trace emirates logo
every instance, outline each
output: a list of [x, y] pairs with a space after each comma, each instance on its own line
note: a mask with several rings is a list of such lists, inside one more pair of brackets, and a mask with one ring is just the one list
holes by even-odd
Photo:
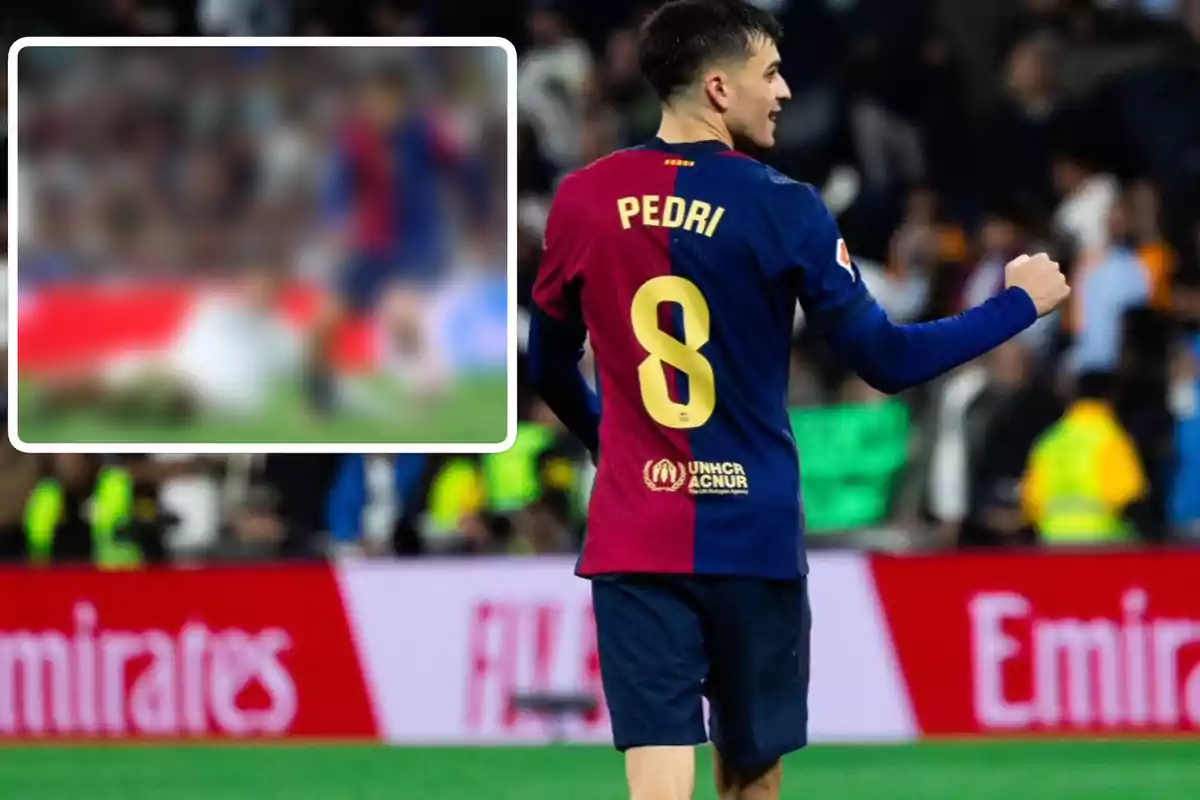
[[643, 470], [643, 476], [645, 484], [650, 490], [658, 492], [674, 492], [682, 488], [687, 478], [687, 470], [684, 464], [666, 459], [646, 461]]

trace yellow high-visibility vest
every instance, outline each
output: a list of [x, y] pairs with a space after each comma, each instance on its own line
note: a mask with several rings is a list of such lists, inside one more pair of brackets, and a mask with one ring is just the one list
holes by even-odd
[[1122, 515], [1123, 509], [1115, 506], [1105, 489], [1105, 470], [1128, 469], [1128, 465], [1108, 463], [1115, 436], [1120, 435], [1106, 418], [1088, 414], [1069, 414], [1047, 431], [1038, 442], [1031, 457], [1031, 473], [1026, 480], [1039, 482], [1034, 489], [1039, 497], [1031, 520], [1043, 541], [1052, 544], [1116, 543], [1127, 539], [1131, 532]]
[[[118, 539], [119, 532], [133, 517], [133, 480], [127, 471], [114, 467], [105, 467], [99, 472], [91, 499], [91, 522], [94, 564], [102, 569], [126, 569], [139, 567], [142, 563], [140, 548], [133, 542]], [[26, 504], [24, 523], [30, 556], [34, 564], [44, 564], [49, 562], [53, 549], [53, 542], [64, 511], [64, 492], [60, 483], [54, 478], [45, 478], [37, 483]]]
[[454, 458], [445, 463], [434, 478], [429, 491], [424, 532], [426, 536], [436, 539], [457, 533], [463, 517], [469, 514], [477, 513], [483, 504], [483, 493], [477, 469], [469, 458]]
[[544, 426], [534, 423], [519, 423], [516, 440], [512, 448], [501, 453], [489, 454], [483, 457], [483, 471], [491, 510], [501, 514], [514, 512], [529, 505], [539, 498], [541, 487], [538, 465], [539, 456], [549, 447], [553, 440], [553, 432]]

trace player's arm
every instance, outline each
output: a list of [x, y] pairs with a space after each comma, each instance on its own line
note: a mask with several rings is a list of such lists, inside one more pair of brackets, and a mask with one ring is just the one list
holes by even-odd
[[987, 352], [1029, 327], [1039, 316], [1031, 296], [1019, 288], [1010, 288], [990, 300], [957, 316], [917, 324], [895, 325], [867, 290], [830, 213], [813, 187], [798, 183], [776, 183], [783, 195], [773, 204], [774, 240], [783, 244], [780, 262], [786, 270], [809, 325], [815, 325], [838, 356], [875, 389], [893, 394], [932, 379]]
[[598, 449], [600, 409], [599, 398], [586, 381], [579, 367], [584, 351], [586, 331], [579, 304], [579, 282], [574, 272], [576, 238], [570, 229], [571, 213], [567, 205], [569, 198], [566, 188], [569, 178], [554, 201], [547, 224], [544, 251], [533, 293], [528, 349], [528, 365], [530, 381], [550, 408], [568, 429], [595, 455]]

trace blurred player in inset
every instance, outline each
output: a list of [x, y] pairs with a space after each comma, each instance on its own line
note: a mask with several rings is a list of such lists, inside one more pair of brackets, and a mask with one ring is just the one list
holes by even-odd
[[185, 422], [204, 415], [254, 419], [266, 414], [272, 397], [282, 386], [300, 379], [303, 365], [303, 341], [298, 331], [282, 317], [278, 304], [285, 270], [276, 254], [256, 247], [241, 254], [241, 270], [229, 285], [216, 288], [197, 299], [176, 337], [165, 347], [154, 351], [121, 353], [93, 370], [76, 371], [46, 380], [34, 407], [46, 415], [71, 410], [98, 410], [119, 417], [160, 422]]
[[[799, 460], [785, 402], [796, 304], [838, 357], [878, 390], [893, 393], [935, 377], [1005, 342], [1061, 303], [1069, 291], [1057, 264], [1044, 255], [1022, 256], [1008, 265], [1006, 291], [957, 317], [913, 325], [894, 325], [868, 292], [833, 219], [816, 191], [742, 154], [774, 145], [776, 116], [789, 95], [776, 46], [782, 32], [768, 12], [735, 0], [674, 0], [649, 17], [640, 36], [640, 68], [664, 104], [658, 137], [642, 146], [617, 152], [565, 178], [552, 205], [534, 300], [529, 362], [534, 383], [554, 412], [593, 451], [598, 465], [578, 574], [591, 579], [602, 676], [617, 748], [625, 752], [630, 795], [636, 800], [684, 800], [694, 791], [694, 746], [711, 738], [715, 746], [719, 795], [746, 800], [780, 797], [781, 757], [806, 745], [810, 624]], [[587, 336], [595, 354], [597, 395], [577, 367]], [[707, 727], [701, 712], [705, 695], [711, 703]]]
[[359, 77], [353, 114], [339, 134], [326, 206], [341, 259], [335, 285], [316, 323], [310, 354], [309, 398], [316, 409], [329, 412], [337, 401], [331, 361], [331, 341], [344, 320], [352, 314], [376, 313], [392, 341], [401, 379], [420, 394], [435, 394], [446, 384], [444, 365], [429, 334], [426, 311], [430, 290], [448, 269], [451, 253], [451, 233], [442, 185], [448, 177], [462, 187], [468, 227], [479, 225], [486, 212], [486, 170], [458, 143], [446, 125], [418, 105], [412, 66], [396, 64], [374, 66]]

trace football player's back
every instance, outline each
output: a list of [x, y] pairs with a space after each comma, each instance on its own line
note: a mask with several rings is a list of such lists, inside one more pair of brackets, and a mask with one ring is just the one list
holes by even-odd
[[[644, 146], [618, 152], [572, 175], [560, 190], [547, 240], [547, 260], [567, 264], [595, 355], [603, 409], [599, 443], [602, 452], [589, 521], [589, 535], [579, 570], [585, 574], [630, 570], [743, 574], [788, 578], [803, 573], [798, 462], [785, 405], [795, 294], [781, 266], [780, 242], [769, 206], [781, 193], [810, 191], [716, 141], [676, 144], [655, 140]], [[553, 306], [554, 288], [544, 281], [536, 299], [544, 306]]]
[[[592, 164], [563, 181], [551, 210], [534, 299], [529, 344], [529, 375], [549, 406], [599, 461], [580, 573], [591, 578], [598, 653], [615, 746], [626, 753], [626, 775], [633, 800], [683, 800], [690, 797], [696, 769], [690, 746], [712, 739], [716, 749], [717, 790], [722, 797], [779, 798], [782, 756], [806, 745], [811, 619], [803, 554], [798, 462], [785, 408], [791, 325], [797, 302], [837, 356], [880, 390], [896, 392], [971, 360], [1027, 327], [1062, 301], [1068, 291], [1056, 264], [1044, 255], [1016, 261], [1007, 268], [1008, 291], [956, 318], [909, 326], [894, 326], [865, 289], [832, 218], [815, 191], [732, 151], [735, 140], [771, 147], [776, 116], [790, 92], [779, 73], [778, 26], [768, 13], [740, 0], [673, 0], [648, 17], [638, 46], [642, 71], [664, 104], [659, 139]], [[591, 335], [603, 403], [576, 368], [587, 336]], [[705, 725], [703, 698], [712, 712]]]

